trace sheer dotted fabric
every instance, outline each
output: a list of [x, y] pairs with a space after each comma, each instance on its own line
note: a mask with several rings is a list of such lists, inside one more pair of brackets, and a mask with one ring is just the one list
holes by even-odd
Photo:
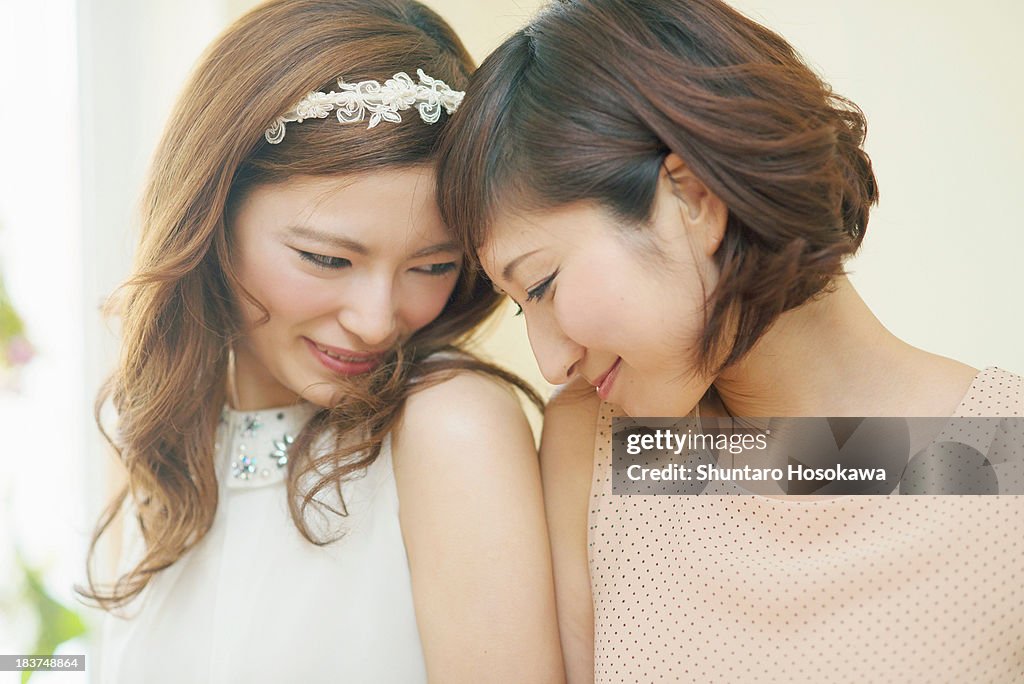
[[[589, 518], [589, 560], [594, 602], [596, 682], [799, 682], [1004, 683], [1024, 681], [1024, 496], [867, 496], [795, 501], [749, 496], [611, 496], [610, 424], [617, 409], [605, 403], [599, 414]], [[992, 367], [978, 374], [956, 412], [958, 416], [1024, 416], [1024, 378]]]

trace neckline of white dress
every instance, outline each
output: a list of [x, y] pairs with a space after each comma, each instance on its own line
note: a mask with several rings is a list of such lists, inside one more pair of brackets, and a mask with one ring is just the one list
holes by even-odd
[[287, 472], [289, 451], [297, 436], [306, 423], [319, 408], [315, 405], [304, 402], [294, 405], [248, 411], [235, 410], [225, 405], [217, 432], [215, 449], [218, 459], [218, 472], [229, 489], [247, 489], [272, 485], [284, 482]]

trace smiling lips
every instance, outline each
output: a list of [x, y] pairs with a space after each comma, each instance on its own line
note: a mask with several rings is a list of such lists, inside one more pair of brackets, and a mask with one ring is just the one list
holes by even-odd
[[591, 382], [597, 389], [597, 394], [602, 400], [606, 400], [616, 377], [622, 360], [621, 357], [614, 362], [610, 368]]
[[303, 338], [313, 354], [322, 365], [333, 372], [344, 375], [357, 375], [371, 371], [380, 363], [383, 357], [383, 353], [360, 353], [345, 349], [319, 344], [308, 338]]

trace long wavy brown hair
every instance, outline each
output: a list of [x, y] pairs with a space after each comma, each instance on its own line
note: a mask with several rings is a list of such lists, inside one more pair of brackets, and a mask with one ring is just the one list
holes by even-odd
[[[273, 0], [244, 15], [208, 48], [180, 97], [157, 150], [142, 205], [141, 238], [132, 274], [110, 303], [122, 324], [122, 345], [118, 365], [96, 400], [96, 415], [109, 402], [117, 412], [117, 433], [107, 436], [127, 471], [127, 484], [101, 516], [90, 547], [88, 585], [78, 591], [108, 611], [123, 605], [139, 594], [154, 576], [186, 554], [210, 529], [219, 502], [213, 454], [216, 425], [225, 403], [229, 348], [242, 332], [241, 297], [258, 304], [240, 285], [231, 264], [231, 210], [252, 188], [298, 176], [331, 176], [434, 163], [436, 143], [447, 118], [428, 126], [412, 111], [397, 125], [340, 124], [332, 117], [291, 126], [283, 143], [270, 146], [263, 137], [267, 126], [311, 90], [329, 90], [339, 76], [350, 82], [366, 79], [384, 80], [418, 68], [460, 90], [466, 86], [474, 64], [456, 35], [435, 13], [413, 0]], [[287, 484], [292, 519], [311, 543], [325, 544], [337, 537], [319, 537], [306, 522], [307, 508], [322, 505], [317, 494], [342, 482], [377, 459], [386, 434], [396, 425], [408, 395], [461, 370], [481, 371], [520, 388], [538, 406], [538, 396], [518, 378], [457, 348], [501, 301], [487, 281], [471, 268], [464, 268], [441, 315], [406, 341], [374, 373], [341, 387], [336, 405], [315, 414], [290, 449]], [[112, 583], [100, 584], [92, 573], [98, 542], [121, 512], [138, 516], [146, 546], [144, 557]]]

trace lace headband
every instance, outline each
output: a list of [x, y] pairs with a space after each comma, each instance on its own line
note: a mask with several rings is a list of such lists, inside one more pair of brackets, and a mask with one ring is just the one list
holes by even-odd
[[367, 80], [356, 83], [347, 83], [341, 78], [337, 79], [341, 92], [310, 92], [291, 110], [278, 117], [266, 130], [265, 137], [268, 143], [279, 144], [285, 137], [285, 123], [301, 123], [306, 119], [325, 118], [334, 109], [340, 123], [354, 123], [363, 121], [370, 112], [368, 129], [373, 128], [382, 121], [397, 123], [403, 121], [398, 112], [416, 107], [422, 120], [428, 124], [436, 123], [439, 119], [442, 107], [449, 116], [456, 110], [465, 95], [464, 91], [455, 91], [442, 81], [428, 76], [421, 69], [417, 69], [419, 84], [414, 83], [409, 75], [404, 72], [397, 73], [383, 84], [374, 80]]

